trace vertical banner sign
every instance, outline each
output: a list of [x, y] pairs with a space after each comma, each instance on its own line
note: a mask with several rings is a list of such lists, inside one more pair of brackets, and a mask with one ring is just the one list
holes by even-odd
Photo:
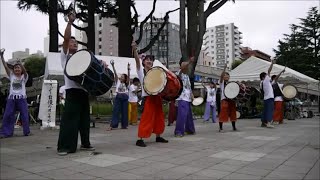
[[39, 119], [43, 120], [42, 121], [42, 128], [47, 128], [54, 127], [56, 126], [55, 122], [56, 118], [56, 106], [57, 94], [57, 90], [58, 82], [55, 80], [44, 80], [42, 88], [41, 99], [40, 104], [39, 115]]

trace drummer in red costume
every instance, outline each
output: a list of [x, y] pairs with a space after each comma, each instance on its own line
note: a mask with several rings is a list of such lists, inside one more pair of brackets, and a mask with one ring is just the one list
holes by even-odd
[[[162, 99], [159, 95], [149, 96], [142, 87], [142, 96], [145, 98], [143, 112], [142, 112], [138, 130], [138, 137], [141, 138], [137, 140], [136, 145], [142, 147], [147, 147], [143, 139], [144, 138], [149, 138], [152, 133], [156, 134], [156, 142], [164, 143], [168, 143], [168, 141], [159, 136], [164, 132], [165, 126], [164, 114], [162, 108]], [[147, 72], [152, 68], [154, 59], [153, 56], [147, 55], [142, 60], [142, 68], [140, 61], [137, 51], [137, 46], [135, 42], [132, 43], [132, 48], [136, 62], [136, 68], [138, 76], [143, 88], [143, 80], [146, 72]]]
[[226, 64], [222, 73], [221, 74], [220, 81], [221, 97], [221, 101], [219, 117], [219, 132], [223, 132], [223, 123], [228, 122], [230, 117], [230, 119], [232, 123], [233, 130], [236, 131], [237, 129], [235, 125], [236, 119], [237, 121], [236, 114], [236, 102], [230, 99], [227, 99], [224, 95], [224, 88], [225, 86], [228, 82], [230, 77], [229, 73], [226, 72], [227, 64]]
[[273, 90], [274, 92], [274, 98], [275, 96], [274, 103], [273, 121], [273, 124], [282, 124], [283, 122], [283, 95], [281, 91], [282, 87], [283, 89], [283, 84], [278, 83], [278, 80], [281, 74], [285, 72], [285, 69], [278, 74], [279, 75], [274, 75], [271, 77]]

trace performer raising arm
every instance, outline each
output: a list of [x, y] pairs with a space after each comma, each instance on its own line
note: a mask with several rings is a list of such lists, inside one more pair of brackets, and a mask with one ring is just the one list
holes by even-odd
[[234, 100], [228, 99], [224, 96], [224, 89], [226, 85], [229, 80], [230, 76], [228, 72], [226, 72], [227, 65], [226, 63], [223, 71], [221, 74], [220, 80], [221, 98], [221, 108], [219, 116], [219, 132], [223, 132], [223, 124], [224, 122], [228, 122], [230, 117], [230, 119], [232, 123], [233, 130], [236, 131], [237, 129], [235, 125], [237, 119], [236, 116], [236, 104]]
[[[71, 80], [64, 74], [65, 88], [66, 92], [65, 107], [60, 124], [60, 129], [58, 143], [58, 155], [65, 155], [76, 152], [78, 143], [78, 132], [80, 132], [81, 140], [81, 145], [80, 150], [89, 150], [91, 151], [95, 150], [91, 145], [89, 140], [90, 124], [90, 118], [89, 97], [88, 92], [77, 83], [75, 81]], [[71, 36], [71, 26], [75, 19], [75, 14], [71, 13], [68, 17], [69, 21], [65, 30], [64, 36], [63, 49], [61, 52], [61, 64], [63, 69], [65, 69], [66, 63], [72, 54], [76, 53], [78, 48], [78, 44], [75, 38]]]
[[264, 104], [263, 111], [261, 119], [262, 122], [261, 127], [264, 127], [273, 128], [273, 125], [271, 125], [272, 118], [273, 114], [274, 106], [274, 94], [271, 82], [270, 74], [274, 63], [274, 61], [271, 61], [271, 64], [268, 70], [268, 73], [262, 72], [260, 75], [261, 82], [261, 86], [262, 92], [264, 96]]
[[5, 61], [3, 55], [3, 50], [0, 53], [1, 60], [5, 68], [6, 72], [9, 77], [10, 81], [10, 90], [6, 105], [6, 106], [3, 118], [3, 122], [2, 127], [0, 133], [0, 137], [3, 138], [14, 136], [13, 135], [15, 120], [15, 116], [16, 110], [19, 110], [21, 117], [23, 129], [23, 134], [26, 136], [30, 135], [29, 122], [29, 118], [27, 101], [26, 90], [25, 86], [28, 79], [28, 75], [26, 70], [23, 65], [19, 62], [15, 63], [12, 70], [10, 70]]
[[[149, 138], [153, 132], [156, 134], [156, 142], [165, 143], [169, 142], [160, 136], [164, 131], [165, 126], [164, 115], [162, 108], [162, 99], [159, 95], [149, 96], [142, 87], [142, 95], [145, 99], [143, 112], [142, 113], [138, 130], [138, 136], [140, 139], [136, 141], [136, 145], [142, 147], [147, 147], [143, 139], [144, 138]], [[137, 46], [135, 42], [132, 42], [132, 48], [133, 52], [136, 63], [136, 69], [142, 86], [143, 88], [143, 80], [145, 73], [151, 69], [153, 65], [154, 57], [149, 55], [142, 59], [142, 68], [141, 66], [139, 57], [137, 51]]]
[[274, 75], [271, 77], [272, 81], [272, 85], [274, 93], [275, 98], [274, 101], [274, 109], [273, 118], [274, 124], [282, 124], [283, 122], [283, 95], [281, 89], [283, 88], [283, 84], [278, 83], [278, 80], [281, 74], [285, 72], [285, 69], [278, 74], [279, 75]]

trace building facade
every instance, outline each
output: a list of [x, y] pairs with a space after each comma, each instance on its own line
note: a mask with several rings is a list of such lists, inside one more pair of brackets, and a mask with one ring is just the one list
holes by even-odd
[[236, 27], [233, 23], [228, 24], [220, 25], [208, 28], [204, 36], [203, 46], [204, 46], [203, 50], [204, 50], [206, 55], [212, 58], [211, 62], [206, 60], [204, 65], [214, 67], [218, 67], [222, 68], [227, 62], [227, 66], [230, 70], [232, 64], [234, 60], [241, 58], [241, 52], [240, 48], [242, 43], [241, 38], [242, 40], [242, 34], [239, 30], [237, 26]]
[[241, 59], [244, 60], [245, 60], [251, 57], [252, 56], [254, 56], [258, 58], [263, 59], [267, 61], [271, 61], [271, 56], [259, 50], [253, 50], [249, 47], [242, 47], [241, 50], [242, 54], [241, 52]]
[[[116, 19], [110, 18], [103, 18], [99, 15], [95, 15], [95, 53], [96, 55], [111, 56], [118, 56], [118, 28], [112, 25], [116, 22]], [[87, 43], [87, 37], [85, 32], [83, 31], [76, 30], [75, 33], [75, 38], [79, 41], [86, 43]], [[82, 45], [79, 44], [78, 47], [80, 49], [86, 49], [86, 47]], [[88, 26], [87, 25], [87, 24], [82, 24], [78, 26], [84, 27]]]
[[[164, 27], [164, 29], [162, 30], [158, 39], [154, 44], [146, 53], [147, 54], [154, 55], [157, 60], [158, 60], [167, 66], [174, 65], [178, 63], [181, 57], [179, 34], [180, 27], [176, 24], [168, 22]], [[151, 40], [153, 36], [155, 36], [156, 35], [158, 30], [161, 26], [163, 24], [164, 20], [163, 18], [155, 18], [153, 17], [151, 22], [146, 23], [144, 26], [142, 39], [138, 46], [141, 49], [147, 46]], [[139, 35], [139, 34], [138, 30], [135, 34], [135, 38], [137, 39]]]

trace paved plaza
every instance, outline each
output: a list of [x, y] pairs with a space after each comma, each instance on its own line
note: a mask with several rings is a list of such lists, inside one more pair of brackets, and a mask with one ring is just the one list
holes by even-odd
[[231, 124], [226, 124], [224, 133], [218, 133], [218, 124], [204, 123], [200, 119], [195, 121], [197, 135], [188, 135], [182, 138], [173, 137], [174, 126], [166, 127], [163, 137], [169, 140], [168, 144], [155, 143], [155, 135], [146, 141], [148, 147], [144, 148], [135, 146], [137, 131], [137, 126], [130, 126], [128, 130], [121, 130], [105, 131], [107, 124], [103, 123], [97, 123], [95, 128], [91, 128], [91, 143], [96, 149], [95, 153], [82, 151], [64, 156], [57, 156], [56, 147], [58, 136], [58, 130], [39, 130], [39, 126], [32, 126], [32, 136], [22, 138], [22, 129], [15, 129], [15, 137], [0, 140], [1, 144], [1, 179], [319, 179], [319, 116], [312, 119], [300, 119], [289, 121], [282, 125], [278, 125], [273, 129], [261, 128], [258, 119], [238, 119], [238, 131], [233, 133]]

